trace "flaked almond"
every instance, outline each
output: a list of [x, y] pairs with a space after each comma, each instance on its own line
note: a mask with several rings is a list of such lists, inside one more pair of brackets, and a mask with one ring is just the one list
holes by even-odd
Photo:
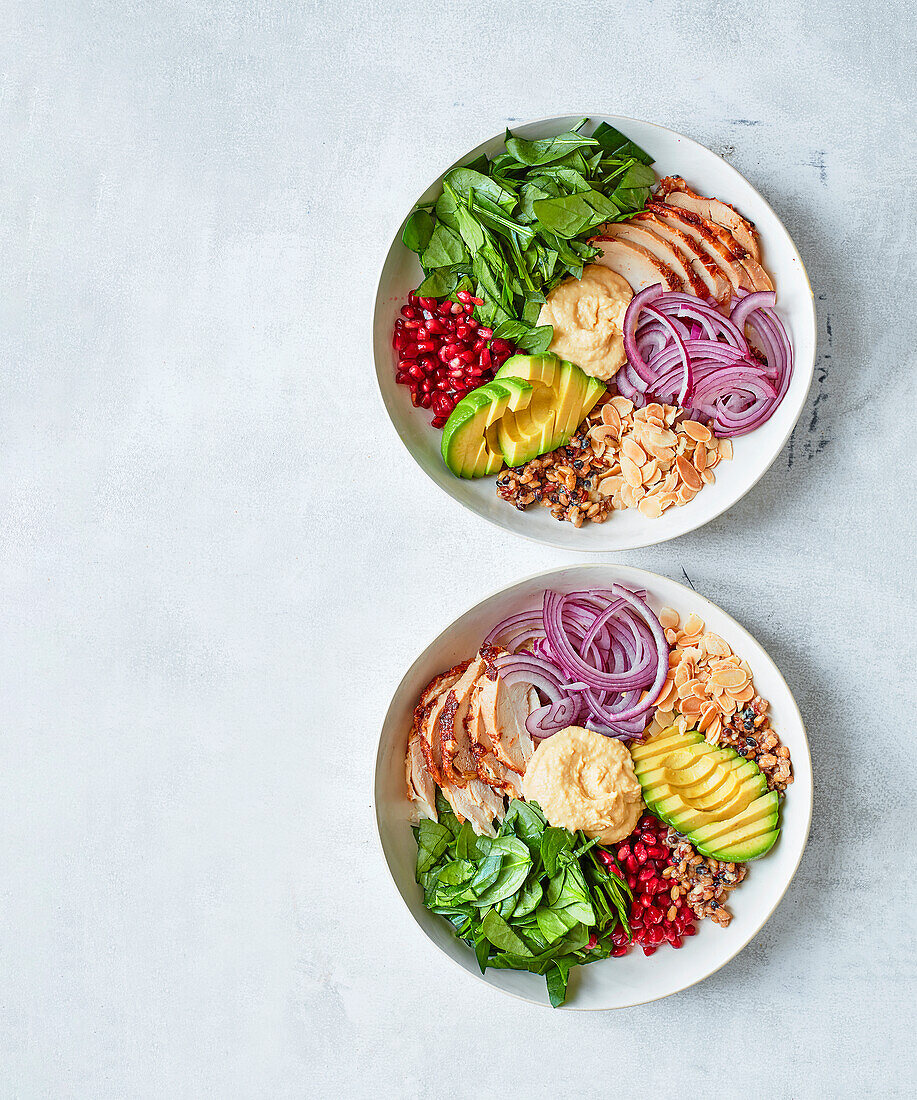
[[611, 399], [609, 403], [613, 406], [622, 418], [632, 413], [634, 409], [633, 401], [620, 396], [616, 396]]
[[731, 439], [727, 438], [720, 438], [718, 441], [718, 449], [720, 458], [727, 460], [732, 459], [733, 455], [733, 444]]
[[621, 468], [625, 479], [630, 486], [635, 487], [642, 484], [642, 479], [639, 467], [625, 454], [621, 456]]
[[666, 606], [661, 611], [659, 615], [660, 624], [666, 629], [677, 626], [679, 623], [680, 618], [678, 613], [670, 607]]
[[702, 481], [709, 486], [715, 483], [715, 476], [712, 470], [708, 468], [703, 471], [701, 475]]
[[647, 461], [647, 455], [643, 449], [635, 439], [633, 435], [627, 435], [621, 442], [621, 452], [632, 462], [639, 467], [643, 466]]
[[695, 468], [700, 474], [707, 467], [707, 451], [703, 443], [699, 443], [695, 449], [692, 462]]
[[679, 456], [676, 460], [676, 467], [682, 479], [687, 486], [697, 492], [702, 486], [702, 482], [698, 473], [690, 462], [683, 456]]
[[687, 419], [681, 422], [681, 428], [693, 439], [700, 442], [706, 443], [712, 438], [712, 434], [709, 428], [703, 424], [693, 420]]
[[684, 626], [684, 633], [689, 637], [699, 636], [704, 631], [705, 625], [704, 621], [694, 612], [691, 612]]
[[615, 438], [620, 437], [622, 423], [620, 414], [615, 406], [610, 401], [603, 405], [601, 414], [603, 423], [608, 427], [612, 429]]
[[657, 518], [661, 516], [663, 509], [658, 497], [654, 496], [646, 496], [638, 503], [638, 509], [642, 514], [648, 518]]

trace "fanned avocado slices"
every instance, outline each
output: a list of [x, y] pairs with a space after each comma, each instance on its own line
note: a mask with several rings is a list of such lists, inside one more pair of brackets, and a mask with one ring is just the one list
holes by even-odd
[[511, 377], [519, 378], [536, 387], [536, 396], [524, 414], [503, 417], [498, 437], [508, 466], [517, 466], [568, 443], [585, 417], [592, 409], [606, 388], [602, 383], [587, 375], [576, 365], [552, 355], [517, 355], [508, 359], [498, 371], [495, 380], [502, 382]]
[[443, 430], [441, 449], [444, 462], [457, 477], [476, 478], [495, 473], [503, 466], [504, 460], [497, 441], [497, 426], [507, 411], [511, 414], [527, 406], [536, 392], [534, 387], [521, 379], [512, 378], [499, 381], [495, 379], [469, 393], [456, 405]]
[[674, 725], [644, 742], [633, 745], [631, 749], [636, 775], [641, 785], [645, 802], [652, 812], [688, 839], [702, 855], [729, 862], [746, 861], [763, 856], [775, 843], [779, 834], [779, 797], [776, 792], [768, 791], [765, 777], [755, 763], [740, 756], [729, 747], [709, 745], [697, 730], [681, 731]]

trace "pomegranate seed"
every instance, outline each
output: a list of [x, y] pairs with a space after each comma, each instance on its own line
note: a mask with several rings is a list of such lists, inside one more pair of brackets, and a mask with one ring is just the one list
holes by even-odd
[[418, 352], [423, 353], [427, 353], [435, 351], [435, 344], [430, 341], [424, 340], [422, 341], [418, 341], [417, 345]]
[[631, 853], [629, 845], [625, 844], [618, 845], [617, 854], [619, 860], [623, 860], [627, 858]]
[[491, 353], [485, 349], [479, 353], [478, 361], [481, 367], [486, 369], [492, 366], [492, 360]]
[[649, 908], [653, 903], [653, 897], [648, 893], [642, 893], [637, 900], [644, 909]]
[[647, 931], [647, 937], [649, 941], [653, 946], [657, 946], [662, 943], [664, 936], [663, 930], [659, 926], [654, 926]]
[[671, 946], [675, 949], [680, 949], [683, 945], [683, 939], [679, 936], [676, 935], [669, 940]]
[[400, 354], [405, 359], [416, 359], [420, 353], [415, 343], [411, 342], [405, 345]]
[[616, 947], [621, 946], [629, 942], [629, 937], [622, 931], [615, 931], [611, 937], [611, 941]]
[[644, 866], [638, 874], [638, 882], [645, 882], [654, 879], [655, 875], [655, 869], [650, 866]]
[[642, 950], [646, 956], [650, 956], [656, 952], [657, 948], [656, 946], [643, 946]]
[[614, 947], [611, 953], [611, 956], [616, 958], [624, 956], [628, 952], [629, 948], [627, 945], [621, 945], [623, 946]]
[[684, 930], [683, 934], [686, 936], [692, 936], [697, 934], [697, 928], [692, 925], [688, 925]]
[[637, 884], [636, 875], [628, 874], [626, 880], [629, 887], [633, 890]]
[[655, 860], [664, 860], [666, 856], [666, 853], [664, 849], [658, 846], [648, 849], [648, 855]]
[[647, 851], [644, 845], [638, 841], [634, 847], [634, 856], [637, 863], [641, 864], [645, 863], [647, 856]]
[[655, 906], [650, 906], [645, 911], [645, 918], [648, 923], [656, 925], [662, 921], [663, 915], [662, 911]]
[[636, 855], [630, 855], [626, 861], [626, 865], [629, 871], [636, 874], [639, 866], [638, 860]]
[[493, 329], [484, 327], [479, 327], [478, 332], [479, 336], [485, 339], [490, 339], [493, 335]]
[[419, 304], [424, 310], [431, 311], [437, 307], [437, 303], [435, 298], [425, 297], [419, 299]]
[[422, 394], [419, 400], [421, 407], [425, 409], [429, 409], [431, 405], [431, 396], [428, 394]]
[[638, 931], [642, 930], [643, 926], [643, 921], [642, 917], [631, 917], [629, 921], [632, 931], [636, 933]]
[[410, 305], [406, 305], [401, 308], [401, 313], [404, 319], [417, 319], [417, 309]]
[[459, 357], [464, 363], [469, 364], [473, 363], [477, 357], [473, 351], [465, 351], [461, 353]]

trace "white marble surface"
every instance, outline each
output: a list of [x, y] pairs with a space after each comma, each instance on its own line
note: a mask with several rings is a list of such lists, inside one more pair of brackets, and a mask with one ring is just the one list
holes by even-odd
[[[367, 3], [6, 2], [2, 17], [0, 217], [0, 516], [0, 806], [1, 1094], [12, 1097], [603, 1096], [888, 1097], [914, 1095], [913, 674], [913, 308], [914, 21], [908, 5], [837, 2], [420, 5]], [[621, 559], [690, 581], [756, 633], [781, 665], [809, 725], [817, 781], [814, 829], [800, 872], [774, 919], [739, 958], [701, 986], [662, 1003], [612, 1014], [552, 1013], [506, 999], [463, 974], [425, 942], [391, 888], [373, 836], [369, 787], [378, 725], [394, 683], [426, 639], [482, 593], [575, 556], [511, 540], [467, 515], [426, 481], [383, 418], [367, 348], [374, 273], [405, 206], [437, 167], [511, 120], [589, 109], [646, 117], [686, 132], [724, 154], [770, 198], [797, 241], [817, 292], [821, 343], [816, 382], [791, 444], [749, 498], [703, 531]]]

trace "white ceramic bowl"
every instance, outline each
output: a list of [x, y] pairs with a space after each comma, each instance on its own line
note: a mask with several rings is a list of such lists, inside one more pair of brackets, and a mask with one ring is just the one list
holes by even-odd
[[[616, 513], [604, 524], [587, 524], [579, 529], [553, 519], [546, 508], [534, 507], [522, 513], [497, 497], [494, 477], [472, 481], [456, 478], [443, 464], [440, 453], [441, 432], [430, 427], [430, 413], [412, 407], [409, 390], [394, 381], [396, 358], [391, 346], [392, 326], [409, 292], [418, 285], [423, 275], [416, 256], [401, 244], [402, 222], [384, 261], [376, 296], [373, 333], [375, 364], [382, 398], [395, 428], [411, 455], [436, 483], [462, 505], [505, 530], [556, 547], [587, 552], [621, 551], [658, 543], [696, 529], [727, 510], [756, 484], [783, 448], [803, 408], [813, 375], [816, 345], [816, 324], [812, 290], [799, 253], [775, 212], [749, 182], [717, 155], [689, 138], [654, 124], [618, 116], [590, 115], [592, 125], [604, 121], [616, 127], [654, 156], [658, 175], [681, 174], [696, 190], [733, 204], [759, 228], [764, 262], [774, 281], [778, 297], [778, 312], [788, 329], [796, 361], [788, 393], [770, 420], [751, 434], [734, 440], [734, 460], [718, 465], [715, 485], [706, 487], [686, 506], [668, 509], [658, 520], [645, 517], [635, 508]], [[575, 115], [541, 120], [513, 128], [515, 134], [532, 139], [563, 132], [579, 120]], [[503, 148], [502, 132], [462, 156], [455, 164], [465, 163], [482, 152], [492, 154]], [[442, 177], [451, 165], [415, 200], [425, 202], [439, 195]]]
[[[646, 571], [623, 566], [594, 564], [557, 569], [528, 578], [480, 601], [432, 641], [415, 661], [396, 690], [382, 727], [375, 772], [375, 809], [382, 850], [398, 891], [424, 933], [471, 975], [481, 978], [472, 950], [453, 936], [450, 924], [423, 908], [422, 893], [414, 878], [416, 847], [409, 823], [411, 808], [405, 791], [404, 760], [412, 710], [421, 691], [434, 676], [474, 653], [493, 626], [507, 615], [536, 606], [545, 587], [571, 592], [618, 582], [647, 590], [654, 610], [671, 605], [684, 619], [694, 610], [750, 664], [758, 691], [770, 701], [772, 724], [791, 752], [795, 778], [781, 807], [781, 836], [769, 855], [751, 864], [748, 877], [729, 899], [734, 920], [724, 929], [703, 920], [697, 936], [686, 940], [681, 951], [665, 947], [649, 958], [636, 949], [619, 959], [609, 959], [571, 970], [569, 1009], [611, 1009], [648, 1002], [676, 993], [706, 978], [732, 959], [763, 926], [785, 893], [801, 860], [811, 823], [813, 786], [810, 757], [802, 718], [786, 682], [765, 651], [746, 630], [715, 605], [679, 583]], [[543, 978], [523, 972], [490, 969], [482, 976], [486, 984], [535, 1003], [549, 1004]]]

